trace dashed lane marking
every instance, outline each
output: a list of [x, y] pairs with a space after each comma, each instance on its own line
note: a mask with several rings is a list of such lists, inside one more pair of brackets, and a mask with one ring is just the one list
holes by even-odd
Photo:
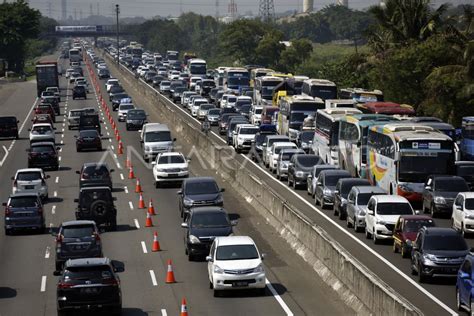
[[285, 312], [287, 316], [291, 316], [295, 315], [293, 313], [280, 296], [269, 281], [268, 279], [265, 279], [265, 282], [268, 288], [274, 297]]
[[130, 200], [129, 202], [129, 206], [132, 211], [134, 209], [133, 204]]
[[59, 177], [58, 175], [55, 179], [55, 183], [58, 183], [59, 181]]
[[150, 275], [153, 286], [157, 286], [158, 285], [157, 282], [155, 274], [153, 270], [149, 270]]
[[45, 255], [45, 259], [49, 259], [50, 255], [50, 248], [48, 245], [46, 248]]
[[147, 254], [148, 253], [146, 245], [144, 241], [141, 241], [141, 243], [142, 249], [144, 254]]
[[161, 312], [162, 316], [167, 316], [167, 312], [166, 309], [161, 309]]
[[125, 193], [129, 194], [127, 193], [129, 193], [128, 188], [127, 186], [124, 186], [124, 189]]
[[121, 180], [124, 180], [124, 176], [121, 172], [120, 175]]
[[139, 229], [140, 229], [140, 225], [137, 219], [134, 219], [134, 223], [136, 228]]
[[47, 276], [43, 275], [45, 276], [42, 276], [41, 283], [40, 292], [45, 292], [46, 288], [46, 286]]
[[56, 207], [58, 206], [54, 205], [53, 205], [51, 209], [51, 214], [54, 215], [55, 215], [56, 211]]

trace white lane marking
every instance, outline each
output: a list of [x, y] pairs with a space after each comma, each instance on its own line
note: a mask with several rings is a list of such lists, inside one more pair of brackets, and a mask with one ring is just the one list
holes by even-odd
[[0, 167], [4, 165], [3, 164], [8, 156], [9, 154], [9, 150], [5, 147], [7, 146], [3, 146], [4, 152], [5, 150], [5, 155], [0, 163]]
[[64, 130], [66, 129], [62, 128], [62, 132], [64, 132]]
[[50, 248], [48, 245], [46, 248], [45, 255], [45, 259], [49, 259], [50, 255]]
[[129, 202], [129, 207], [132, 211], [134, 209], [133, 204], [130, 200]]
[[107, 136], [110, 136], [110, 134], [111, 133], [107, 132]]
[[129, 194], [127, 193], [129, 193], [128, 188], [127, 186], [124, 186], [124, 189], [125, 193]]
[[59, 152], [62, 152], [63, 148], [60, 148]]
[[54, 191], [53, 194], [54, 197], [57, 197], [57, 191]]
[[124, 180], [124, 177], [123, 173], [120, 173], [120, 176], [121, 180]]
[[64, 138], [64, 134], [63, 135], [62, 133], [61, 138]]
[[114, 145], [112, 145], [110, 146], [112, 150], [115, 150]]
[[112, 140], [113, 139], [109, 138], [109, 142], [112, 142]]
[[34, 108], [34, 107], [39, 99], [38, 96], [35, 100], [28, 113], [19, 129], [18, 133], [21, 134], [22, 131], [27, 121], [27, 120]]
[[276, 300], [282, 308], [286, 314], [286, 315], [290, 316], [293, 316], [294, 314], [293, 313], [280, 296], [269, 281], [268, 279], [265, 279], [265, 282], [268, 288], [269, 289]]
[[157, 286], [158, 285], [157, 282], [155, 274], [153, 270], [149, 270], [150, 275], [153, 286]]
[[146, 245], [144, 241], [141, 241], [141, 243], [142, 249], [144, 254], [147, 254], [148, 253]]
[[134, 219], [134, 223], [136, 228], [139, 229], [140, 229], [140, 225], [137, 219]]
[[58, 183], [59, 181], [59, 177], [58, 175], [55, 179], [55, 183]]
[[46, 286], [47, 276], [42, 276], [41, 283], [40, 292], [45, 292], [46, 288]]
[[[119, 162], [117, 160], [116, 164], [118, 169], [122, 169], [122, 168]], [[116, 156], [115, 158], [117, 158]]]
[[162, 316], [167, 316], [167, 312], [166, 309], [161, 309]]
[[61, 161], [62, 159], [62, 157], [60, 155], [58, 158], [58, 161]]
[[51, 209], [51, 213], [53, 216], [56, 212], [56, 207], [58, 206], [54, 205], [53, 205]]
[[109, 127], [105, 126], [105, 129], [108, 130], [108, 128]]
[[64, 141], [62, 139], [60, 143], [63, 144], [64, 144]]
[[[65, 127], [65, 123], [63, 123], [62, 126]], [[65, 114], [64, 116], [66, 116]], [[64, 129], [63, 130], [64, 132]]]
[[118, 159], [117, 154], [114, 153], [113, 155], [115, 159]]

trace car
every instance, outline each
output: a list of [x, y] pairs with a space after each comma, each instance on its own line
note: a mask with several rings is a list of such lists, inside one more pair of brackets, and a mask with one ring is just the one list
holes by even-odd
[[385, 195], [386, 193], [383, 189], [377, 186], [372, 186], [366, 185], [358, 186], [358, 185], [352, 187], [347, 197], [347, 203], [346, 210], [347, 214], [346, 219], [346, 225], [348, 228], [353, 227], [355, 232], [361, 232], [365, 227], [365, 215], [367, 212], [367, 205], [370, 198], [374, 195]]
[[55, 143], [55, 132], [56, 128], [52, 127], [52, 125], [47, 123], [37, 123], [32, 125], [32, 126], [29, 130], [30, 132], [29, 137], [30, 143], [39, 142], [47, 142], [49, 141]]
[[471, 250], [466, 256], [457, 273], [456, 286], [456, 305], [458, 312], [463, 310], [472, 313], [474, 310], [474, 290], [473, 286], [474, 282], [472, 269], [474, 257], [473, 250]]
[[423, 227], [432, 227], [436, 226], [434, 220], [430, 217], [426, 215], [401, 215], [398, 219], [395, 225], [393, 233], [393, 245], [392, 249], [394, 253], [401, 252], [402, 258], [406, 258], [410, 256], [412, 249], [412, 245], [415, 240], [419, 230]]
[[308, 196], [309, 195], [314, 198], [317, 179], [319, 175], [320, 172], [324, 170], [331, 170], [338, 169], [338, 167], [333, 165], [324, 164], [314, 165], [313, 167], [307, 178], [307, 186], [306, 184]]
[[126, 121], [127, 112], [130, 110], [135, 109], [135, 106], [131, 103], [121, 103], [118, 108], [118, 120], [119, 122], [123, 122]]
[[108, 79], [105, 85], [106, 89], [106, 92], [109, 93], [113, 85], [114, 86], [119, 86], [120, 84], [119, 80], [114, 78], [109, 78], [111, 79]]
[[119, 85], [114, 85], [116, 86], [112, 86], [109, 93], [109, 101], [112, 101], [116, 95], [121, 95], [119, 94], [125, 93], [125, 91], [123, 87]]
[[223, 108], [227, 107], [229, 108], [234, 107], [236, 100], [237, 102], [237, 98], [235, 95], [231, 94], [224, 94], [220, 100], [220, 106], [218, 107]]
[[189, 90], [191, 91], [195, 91], [195, 87], [197, 82], [200, 81], [202, 81], [202, 78], [198, 76], [192, 76], [190, 77], [189, 86]]
[[106, 79], [110, 78], [110, 74], [109, 70], [104, 68], [105, 69], [99, 69], [98, 72], [98, 78], [101, 79]]
[[340, 220], [345, 220], [347, 216], [347, 201], [348, 195], [353, 186], [370, 186], [370, 182], [366, 179], [356, 178], [345, 178], [339, 180], [336, 185], [334, 197], [333, 211], [334, 215], [339, 217]]
[[123, 92], [124, 93], [118, 93], [114, 95], [111, 99], [113, 111], [117, 111], [118, 108], [121, 103], [132, 103], [132, 99], [127, 93]]
[[177, 103], [181, 101], [181, 97], [182, 93], [183, 93], [188, 90], [187, 89], [186, 87], [180, 86], [181, 87], [176, 87], [173, 92], [171, 97], [172, 97], [173, 102]]
[[89, 84], [88, 84], [86, 79], [84, 78], [76, 78], [76, 80], [75, 85], [80, 86], [84, 86], [85, 90], [86, 88], [86, 93], [87, 93], [91, 92], [89, 90]]
[[197, 98], [194, 98], [192, 103], [191, 106], [191, 114], [193, 117], [197, 117], [198, 112], [200, 108], [200, 106], [208, 103], [208, 100], [204, 98], [200, 97], [195, 97]]
[[0, 116], [0, 138], [13, 138], [17, 139], [19, 138], [18, 127], [19, 120], [14, 116]]
[[292, 156], [290, 160], [287, 173], [288, 173], [287, 178], [288, 186], [291, 186], [295, 189], [301, 187], [306, 188], [307, 182], [307, 178], [314, 166], [323, 163], [322, 159], [316, 155], [302, 153], [304, 154], [297, 154]]
[[265, 295], [266, 280], [265, 269], [262, 261], [265, 257], [265, 254], [261, 254], [252, 238], [245, 236], [229, 236], [227, 237], [219, 237], [215, 238], [211, 246], [209, 255], [206, 258], [208, 265], [209, 287], [214, 290], [214, 296], [220, 296], [220, 290], [256, 289], [260, 295]]
[[60, 91], [59, 87], [55, 86], [53, 87], [47, 87], [45, 91], [51, 92], [55, 93], [54, 94], [57, 98], [58, 102], [60, 102], [61, 101], [60, 96]]
[[232, 108], [231, 111], [233, 112], [226, 113], [228, 112], [223, 112], [221, 108], [221, 110], [220, 114], [219, 127], [219, 131], [220, 135], [224, 135], [226, 133], [229, 120], [233, 117], [239, 116], [243, 118], [241, 115], [235, 112], [235, 109]]
[[297, 137], [296, 142], [299, 148], [301, 148], [307, 153], [309, 153], [312, 143], [314, 136], [315, 131], [305, 131], [307, 130], [299, 132]]
[[81, 187], [79, 190], [79, 197], [73, 201], [78, 204], [75, 214], [76, 220], [92, 220], [98, 225], [106, 225], [111, 231], [115, 231], [117, 228], [117, 211], [114, 204], [115, 199], [112, 195], [112, 189], [108, 186], [93, 186], [89, 187]]
[[35, 115], [42, 114], [49, 114], [51, 117], [54, 123], [56, 122], [56, 115], [54, 110], [50, 103], [39, 103], [35, 108]]
[[223, 198], [222, 193], [226, 190], [223, 188], [220, 189], [215, 179], [211, 177], [192, 177], [186, 179], [182, 182], [181, 189], [177, 192], [178, 196], [179, 205], [178, 209], [182, 218], [185, 220], [188, 215], [191, 208], [197, 206], [223, 206]]
[[78, 69], [74, 69], [74, 70], [70, 75], [68, 79], [69, 84], [73, 84], [74, 83], [76, 78], [84, 76], [83, 75], [83, 74], [77, 71], [76, 70]]
[[149, 71], [145, 74], [144, 78], [145, 82], [150, 83], [154, 82], [153, 81], [153, 78], [157, 76], [158, 74], [154, 71]]
[[184, 155], [178, 152], [165, 152], [157, 155], [156, 160], [152, 161], [153, 169], [153, 175], [156, 189], [163, 183], [176, 182], [180, 182], [189, 177], [189, 159], [185, 158]]
[[214, 108], [212, 108], [208, 110], [204, 119], [205, 121], [209, 122], [209, 123], [211, 126], [218, 125], [218, 124], [220, 117], [220, 109]]
[[40, 196], [36, 193], [33, 192], [29, 193], [16, 193], [9, 196], [8, 201], [2, 204], [5, 208], [4, 229], [6, 235], [10, 235], [13, 231], [26, 230], [33, 230], [39, 233], [43, 233], [46, 229], [43, 205]]
[[114, 172], [114, 169], [110, 169], [106, 163], [98, 162], [90, 162], [83, 164], [81, 170], [75, 171], [79, 176], [79, 188], [87, 187], [106, 186], [112, 189], [113, 187], [111, 173]]
[[47, 123], [51, 125], [55, 124], [54, 123], [49, 114], [35, 114], [32, 120], [32, 124], [43, 123]]
[[71, 311], [97, 309], [103, 310], [102, 313], [106, 311], [107, 315], [122, 315], [122, 303], [121, 282], [117, 273], [124, 271], [123, 265], [107, 258], [80, 258], [66, 261], [57, 284], [57, 311], [58, 315], [63, 315]]
[[143, 126], [140, 135], [143, 152], [143, 160], [148, 161], [153, 159], [160, 153], [165, 152], [172, 151], [176, 140], [176, 138], [171, 138], [171, 132], [166, 124], [156, 123], [148, 123]]
[[44, 169], [45, 168], [49, 168], [53, 170], [59, 170], [59, 164], [58, 153], [59, 147], [56, 147], [54, 143], [50, 142], [39, 142], [30, 144], [30, 148], [27, 149], [28, 155], [28, 168], [40, 167]]
[[77, 85], [73, 87], [73, 93], [72, 97], [74, 101], [76, 98], [80, 98], [87, 99], [87, 94], [85, 86], [81, 85]]
[[453, 228], [461, 232], [462, 236], [466, 236], [474, 233], [474, 192], [460, 192], [456, 197], [453, 204], [452, 218], [451, 220]]
[[52, 232], [52, 234], [55, 238], [55, 269], [57, 272], [61, 271], [64, 264], [67, 260], [71, 259], [86, 258], [101, 257], [103, 256], [101, 239], [100, 236], [99, 231], [94, 221], [82, 220], [78, 221], [68, 221], [61, 224], [57, 232]]
[[100, 135], [101, 133], [101, 125], [102, 121], [100, 119], [98, 114], [88, 114], [83, 112], [79, 117], [79, 123], [78, 127], [79, 131], [84, 130], [88, 130], [95, 129]]
[[191, 208], [187, 217], [186, 221], [181, 224], [181, 227], [186, 229], [185, 232], [185, 253], [188, 257], [188, 261], [192, 261], [199, 256], [207, 256], [210, 251], [210, 247], [215, 237], [226, 236], [233, 234], [232, 226], [236, 225], [236, 221], [230, 221], [227, 211], [223, 207], [209, 206], [205, 206], [203, 207], [195, 207]]
[[251, 123], [258, 126], [259, 124], [260, 126], [261, 119], [261, 115], [263, 111], [263, 107], [259, 106], [253, 106], [249, 114], [250, 120]]
[[265, 140], [262, 145], [262, 159], [263, 163], [267, 168], [269, 165], [269, 159], [271, 156], [271, 152], [273, 143], [278, 142], [289, 142], [289, 138], [288, 136], [280, 135], [266, 135]]
[[80, 116], [81, 116], [83, 111], [80, 109], [69, 110], [67, 121], [68, 121], [68, 129], [70, 130], [74, 128], [78, 128], [79, 124]]
[[197, 111], [197, 119], [202, 121], [203, 120], [206, 118], [207, 114], [210, 109], [215, 109], [215, 106], [212, 104], [207, 103], [207, 101], [206, 99], [206, 103], [200, 105], [198, 110]]
[[170, 89], [171, 82], [167, 80], [163, 80], [160, 82], [159, 89], [160, 93], [165, 94], [163, 93], [168, 93]]
[[443, 215], [451, 217], [454, 199], [459, 192], [469, 192], [469, 187], [464, 178], [458, 176], [442, 175], [429, 175], [426, 181], [422, 195], [423, 201], [423, 211], [430, 213], [432, 217]]
[[462, 236], [455, 230], [451, 228], [431, 227], [422, 227], [417, 234], [416, 240], [412, 243], [411, 262], [411, 273], [418, 276], [418, 282], [423, 283], [434, 277], [442, 276], [445, 277], [453, 277], [457, 276], [458, 271], [461, 265], [469, 251], [468, 245]]
[[143, 126], [143, 125], [147, 123], [147, 115], [145, 111], [141, 109], [130, 109], [132, 110], [128, 110], [125, 121], [126, 123], [126, 129], [127, 131], [132, 130], [140, 130]]
[[183, 107], [187, 107], [187, 105], [191, 96], [197, 96], [197, 94], [195, 92], [191, 91], [186, 91], [181, 95], [181, 99], [180, 103]]
[[282, 149], [279, 154], [277, 159], [276, 168], [276, 178], [280, 180], [287, 178], [288, 165], [289, 165], [291, 157], [296, 154], [305, 154], [303, 153], [305, 152], [298, 148], [299, 149]]
[[248, 124], [248, 120], [244, 118], [245, 117], [238, 115], [240, 116], [235, 116], [229, 119], [226, 134], [227, 144], [232, 146], [233, 144], [234, 137], [232, 137], [236, 134], [234, 133], [239, 125], [244, 124]]
[[90, 129], [92, 130], [80, 130], [78, 135], [75, 135], [76, 141], [76, 151], [79, 152], [83, 151], [85, 149], [93, 149], [98, 151], [102, 151], [102, 143], [100, 134], [94, 129]]
[[456, 171], [455, 175], [460, 176], [464, 178], [468, 184], [470, 191], [474, 191], [474, 161], [456, 161], [455, 164]]
[[56, 115], [59, 115], [59, 104], [60, 100], [58, 95], [56, 95], [56, 93], [52, 91], [44, 91], [41, 93], [41, 97], [40, 102], [43, 103], [47, 103], [51, 104], [54, 110]]
[[267, 160], [267, 166], [274, 174], [276, 171], [276, 164], [278, 157], [279, 154], [282, 149], [297, 149], [297, 145], [294, 143], [289, 141], [285, 141], [279, 142], [281, 141], [277, 142], [274, 142], [268, 151]]
[[350, 173], [346, 170], [341, 170], [336, 169], [332, 170], [322, 170], [319, 174], [316, 180], [316, 184], [314, 192], [315, 205], [319, 204], [323, 210], [327, 205], [333, 205], [334, 201], [335, 187], [339, 179], [351, 177]]
[[374, 243], [377, 244], [381, 240], [393, 239], [393, 232], [396, 222], [401, 215], [415, 215], [415, 212], [408, 200], [404, 197], [396, 195], [373, 195], [369, 200], [365, 217], [365, 235], [367, 239], [372, 238]]
[[275, 135], [276, 133], [276, 126], [274, 125], [260, 125], [259, 127], [259, 131], [255, 136], [255, 138], [251, 145], [250, 154], [251, 159], [254, 161], [260, 162], [262, 159], [263, 145], [266, 141], [266, 137], [269, 135]]
[[48, 191], [48, 186], [46, 180], [50, 178], [50, 176], [45, 174], [41, 168], [26, 168], [24, 169], [18, 169], [15, 174], [15, 175], [10, 178], [13, 182], [12, 189], [12, 194], [23, 193], [33, 193], [39, 195], [43, 200], [47, 200], [49, 196]]

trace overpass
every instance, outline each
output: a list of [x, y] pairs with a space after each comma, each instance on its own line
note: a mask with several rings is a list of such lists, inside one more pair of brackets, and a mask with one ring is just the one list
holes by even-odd
[[[115, 37], [117, 34], [116, 25], [96, 25], [94, 26], [56, 26], [55, 28], [51, 28], [48, 32], [43, 33], [43, 37], [92, 37], [97, 44], [96, 38], [101, 37]], [[119, 36], [131, 35], [134, 25], [123, 24], [119, 26]]]

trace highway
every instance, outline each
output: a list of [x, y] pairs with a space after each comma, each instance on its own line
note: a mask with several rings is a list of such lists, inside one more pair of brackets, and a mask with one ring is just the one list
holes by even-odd
[[[61, 112], [93, 106], [98, 107], [104, 122], [102, 129], [104, 150], [100, 152], [86, 152], [76, 153], [74, 136], [78, 131], [68, 130], [65, 118], [59, 117], [55, 125], [60, 149], [60, 171], [47, 171], [50, 198], [45, 205], [47, 225], [53, 229], [59, 226], [61, 222], [74, 219], [75, 199], [78, 194], [78, 176], [75, 172], [86, 162], [92, 162], [104, 159], [115, 170], [113, 174], [114, 194], [118, 211], [118, 231], [102, 233], [104, 255], [125, 263], [125, 272], [121, 274], [123, 301], [123, 315], [178, 315], [182, 297], [186, 298], [190, 315], [315, 315], [345, 315], [353, 313], [329, 286], [323, 282], [303, 260], [295, 254], [275, 231], [265, 224], [265, 219], [252, 212], [247, 203], [239, 197], [230, 184], [217, 177], [221, 187], [225, 187], [224, 206], [239, 222], [235, 229], [236, 234], [249, 235], [254, 239], [262, 252], [267, 254], [265, 261], [268, 283], [265, 295], [261, 297], [251, 292], [233, 292], [215, 299], [208, 285], [206, 262], [189, 262], [184, 252], [183, 232], [177, 206], [177, 187], [154, 188], [150, 166], [142, 164], [133, 156], [134, 172], [140, 179], [146, 204], [152, 197], [157, 215], [153, 217], [154, 228], [145, 227], [146, 210], [138, 209], [138, 195], [134, 192], [135, 180], [128, 178], [128, 172], [125, 168], [125, 155], [117, 155], [117, 143], [111, 126], [98, 101], [99, 92], [105, 97], [103, 85], [100, 92], [92, 90], [87, 100], [72, 100], [70, 88], [65, 79], [61, 78], [62, 97]], [[4, 236], [3, 225], [0, 237], [0, 315], [56, 315], [56, 287], [57, 277], [53, 275], [54, 267], [54, 238], [48, 234], [35, 235], [23, 234]], [[11, 177], [17, 169], [27, 167], [28, 132], [32, 110], [37, 101], [35, 82], [31, 81], [0, 87], [0, 115], [16, 115], [21, 125], [20, 140], [1, 140], [0, 147], [5, 147], [9, 154], [1, 153], [0, 177], [3, 181], [0, 192], [2, 202], [6, 200], [11, 192]], [[137, 132], [126, 132], [123, 123], [119, 123], [119, 132], [126, 149], [133, 148], [140, 152], [139, 136]], [[218, 175], [213, 171], [200, 164], [198, 159], [192, 159], [190, 168], [193, 175]], [[165, 284], [166, 264], [170, 258], [173, 263], [173, 268], [177, 284]], [[153, 232], [157, 232], [162, 252], [151, 252]], [[158, 122], [159, 114], [154, 110], [144, 108], [148, 111], [150, 122]], [[188, 144], [180, 142], [178, 134], [177, 146], [186, 154], [191, 150]], [[84, 74], [88, 77], [85, 67]]]
[[[358, 260], [378, 276], [383, 281], [411, 302], [425, 314], [430, 315], [456, 314], [454, 279], [437, 279], [427, 284], [418, 283], [417, 277], [411, 275], [409, 259], [403, 259], [400, 255], [392, 252], [391, 242], [375, 246], [371, 240], [367, 240], [363, 233], [356, 233], [351, 229], [347, 228], [345, 221], [341, 221], [332, 215], [332, 209], [322, 210], [314, 205], [314, 201], [308, 196], [305, 190], [294, 190], [289, 188], [285, 182], [281, 182], [261, 165], [253, 162], [244, 154], [236, 155], [236, 159], [255, 174], [259, 179], [263, 179], [267, 185], [281, 194], [287, 201], [313, 220], [315, 224], [323, 228], [328, 234], [334, 238]], [[184, 110], [176, 110], [177, 115], [182, 115], [192, 124], [201, 124]], [[226, 146], [225, 142], [215, 129], [211, 136], [218, 145]], [[450, 227], [450, 220], [435, 218], [437, 226]], [[130, 93], [138, 105], [145, 104], [143, 96]], [[150, 113], [160, 113], [159, 107], [151, 108], [144, 105], [142, 107]], [[467, 239], [469, 246], [474, 247], [474, 239]], [[120, 79], [120, 74], [112, 68], [112, 74]], [[154, 88], [148, 85], [150, 90]], [[182, 109], [181, 105], [176, 107]]]

